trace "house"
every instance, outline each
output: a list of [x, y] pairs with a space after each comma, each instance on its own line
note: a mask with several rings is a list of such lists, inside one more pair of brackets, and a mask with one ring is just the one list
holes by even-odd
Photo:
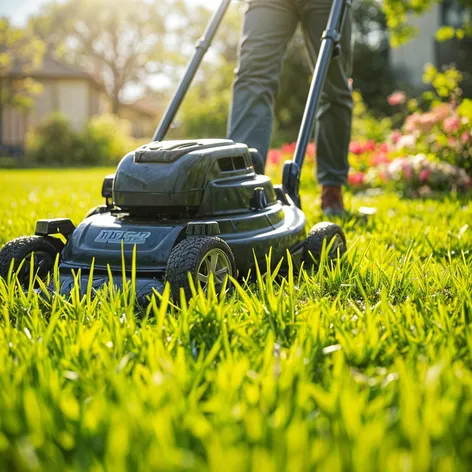
[[434, 4], [430, 10], [421, 16], [411, 18], [409, 23], [418, 29], [418, 33], [416, 37], [404, 45], [398, 48], [393, 48], [390, 52], [390, 58], [394, 71], [411, 86], [415, 88], [420, 88], [424, 86], [422, 80], [424, 65], [430, 63], [439, 68], [453, 64], [460, 70], [467, 73], [463, 84], [464, 91], [470, 95], [472, 91], [470, 80], [467, 76], [472, 74], [472, 63], [470, 59], [472, 55], [472, 41], [469, 37], [461, 40], [453, 39], [443, 42], [438, 42], [435, 37], [437, 30], [443, 26], [450, 26], [454, 28], [459, 28], [472, 19], [470, 9], [465, 6], [458, 0], [445, 0], [437, 4]]
[[[41, 84], [42, 90], [36, 99], [32, 108], [25, 110], [6, 107], [2, 108], [2, 127], [0, 134], [0, 146], [10, 148], [23, 149], [27, 132], [38, 124], [42, 118], [53, 112], [60, 112], [67, 118], [73, 129], [78, 131], [82, 129], [91, 116], [104, 112], [107, 106], [105, 93], [102, 85], [91, 75], [75, 67], [65, 64], [50, 56], [44, 57], [41, 67], [28, 75]], [[20, 70], [13, 69], [4, 80], [14, 80], [19, 77], [23, 78], [25, 74]]]
[[[53, 112], [59, 112], [65, 116], [74, 131], [81, 131], [92, 116], [111, 111], [111, 107], [103, 85], [93, 76], [80, 68], [66, 64], [51, 56], [45, 56], [41, 67], [28, 75], [42, 85], [42, 92], [38, 95], [32, 108], [26, 110], [3, 107], [0, 131], [0, 151], [4, 154], [23, 154], [27, 133], [37, 125], [44, 117]], [[152, 105], [141, 100], [132, 104], [124, 105], [121, 116], [131, 121], [132, 133], [134, 137], [139, 138], [151, 136], [156, 125], [158, 112]], [[20, 70], [13, 69], [4, 80], [13, 80], [24, 75]]]
[[128, 120], [131, 124], [132, 136], [138, 139], [151, 139], [158, 124], [158, 117], [162, 115], [163, 103], [159, 97], [152, 97], [148, 96], [129, 104], [121, 104], [119, 113], [120, 117]]

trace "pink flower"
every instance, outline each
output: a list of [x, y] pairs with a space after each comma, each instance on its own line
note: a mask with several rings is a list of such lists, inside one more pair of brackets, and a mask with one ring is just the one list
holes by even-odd
[[444, 131], [447, 133], [451, 133], [456, 132], [459, 128], [461, 123], [459, 117], [454, 115], [455, 116], [451, 116], [444, 119], [443, 124]]
[[451, 105], [447, 103], [443, 103], [433, 108], [432, 112], [435, 114], [437, 121], [439, 121], [443, 120], [450, 115], [450, 114], [452, 110]]
[[461, 142], [465, 144], [466, 143], [468, 142], [471, 136], [470, 132], [468, 131], [464, 131], [461, 136]]
[[276, 165], [281, 161], [282, 157], [282, 151], [276, 149], [272, 149], [268, 151], [267, 160], [268, 164]]
[[406, 179], [406, 180], [410, 180], [412, 176], [412, 169], [409, 163], [404, 163], [402, 167], [403, 172]]
[[282, 145], [281, 150], [282, 153], [284, 154], [288, 154], [293, 155], [295, 151], [296, 145], [296, 143], [289, 143], [291, 144], [286, 144]]
[[[383, 153], [388, 153], [390, 149], [388, 143], [381, 143], [379, 147], [379, 151]], [[392, 136], [393, 134], [395, 132], [392, 132]]]
[[405, 121], [404, 128], [406, 132], [411, 132], [417, 129], [418, 128], [421, 116], [419, 113], [416, 112], [408, 116]]
[[422, 183], [427, 182], [431, 173], [430, 170], [426, 169], [424, 169], [420, 171], [419, 178]]
[[406, 102], [407, 96], [405, 92], [401, 91], [394, 91], [387, 99], [388, 103], [392, 106], [394, 106], [402, 104]]
[[371, 140], [369, 140], [365, 143], [364, 147], [364, 150], [367, 152], [372, 152], [375, 150], [376, 146], [376, 145], [375, 141]]
[[397, 144], [400, 139], [402, 135], [400, 131], [398, 130], [393, 130], [391, 136], [391, 137], [393, 144]]
[[438, 121], [438, 118], [436, 114], [432, 112], [428, 112], [421, 115], [420, 116], [418, 122], [419, 127], [424, 131], [428, 132]]
[[349, 174], [348, 179], [349, 184], [355, 186], [359, 186], [363, 184], [365, 176], [363, 172], [357, 172]]
[[316, 151], [316, 147], [314, 143], [309, 143], [307, 146], [306, 154], [310, 157], [312, 157], [314, 156]]
[[384, 152], [377, 152], [372, 154], [369, 160], [369, 164], [373, 166], [377, 166], [381, 164], [386, 164], [390, 162], [388, 157], [386, 153]]
[[360, 142], [354, 141], [352, 143], [351, 141], [349, 148], [350, 152], [356, 155], [360, 155], [364, 153], [364, 147]]

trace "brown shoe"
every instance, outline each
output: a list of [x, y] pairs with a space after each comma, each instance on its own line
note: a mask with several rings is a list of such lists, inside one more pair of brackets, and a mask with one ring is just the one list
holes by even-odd
[[323, 213], [327, 216], [341, 216], [345, 215], [345, 211], [343, 202], [342, 189], [340, 186], [323, 186], [321, 196], [321, 206]]

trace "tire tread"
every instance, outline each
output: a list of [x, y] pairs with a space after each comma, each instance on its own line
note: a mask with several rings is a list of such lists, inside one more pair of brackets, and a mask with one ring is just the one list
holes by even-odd
[[340, 226], [331, 222], [320, 222], [311, 228], [305, 242], [304, 257], [305, 264], [310, 266], [313, 265], [312, 255], [315, 260], [319, 260], [321, 256], [324, 241], [326, 240], [328, 244], [335, 235], [338, 234], [342, 237], [344, 244], [344, 253], [347, 247], [345, 234]]
[[187, 300], [191, 295], [191, 291], [188, 276], [189, 271], [194, 278], [199, 265], [204, 255], [210, 250], [216, 248], [222, 249], [228, 255], [232, 268], [232, 276], [234, 276], [236, 271], [236, 266], [234, 256], [231, 250], [225, 241], [217, 237], [202, 236], [204, 237], [192, 236], [178, 243], [173, 249], [168, 260], [166, 274], [166, 280], [170, 283], [173, 299], [178, 300], [180, 296], [180, 288], [183, 287]]
[[[30, 254], [35, 251], [49, 251], [53, 254], [59, 254], [58, 247], [46, 237], [40, 236], [22, 236], [9, 241], [0, 251], [0, 277], [7, 278], [11, 263], [13, 259], [15, 260], [13, 270], [15, 271], [23, 260]], [[58, 240], [61, 244], [63, 243], [59, 240]]]

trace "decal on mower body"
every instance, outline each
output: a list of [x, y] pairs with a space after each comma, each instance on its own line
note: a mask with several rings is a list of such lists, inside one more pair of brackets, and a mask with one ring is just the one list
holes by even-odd
[[151, 233], [149, 232], [124, 231], [106, 230], [102, 230], [96, 238], [95, 237], [95, 242], [100, 243], [114, 243], [119, 244], [123, 241], [124, 244], [144, 244]]

